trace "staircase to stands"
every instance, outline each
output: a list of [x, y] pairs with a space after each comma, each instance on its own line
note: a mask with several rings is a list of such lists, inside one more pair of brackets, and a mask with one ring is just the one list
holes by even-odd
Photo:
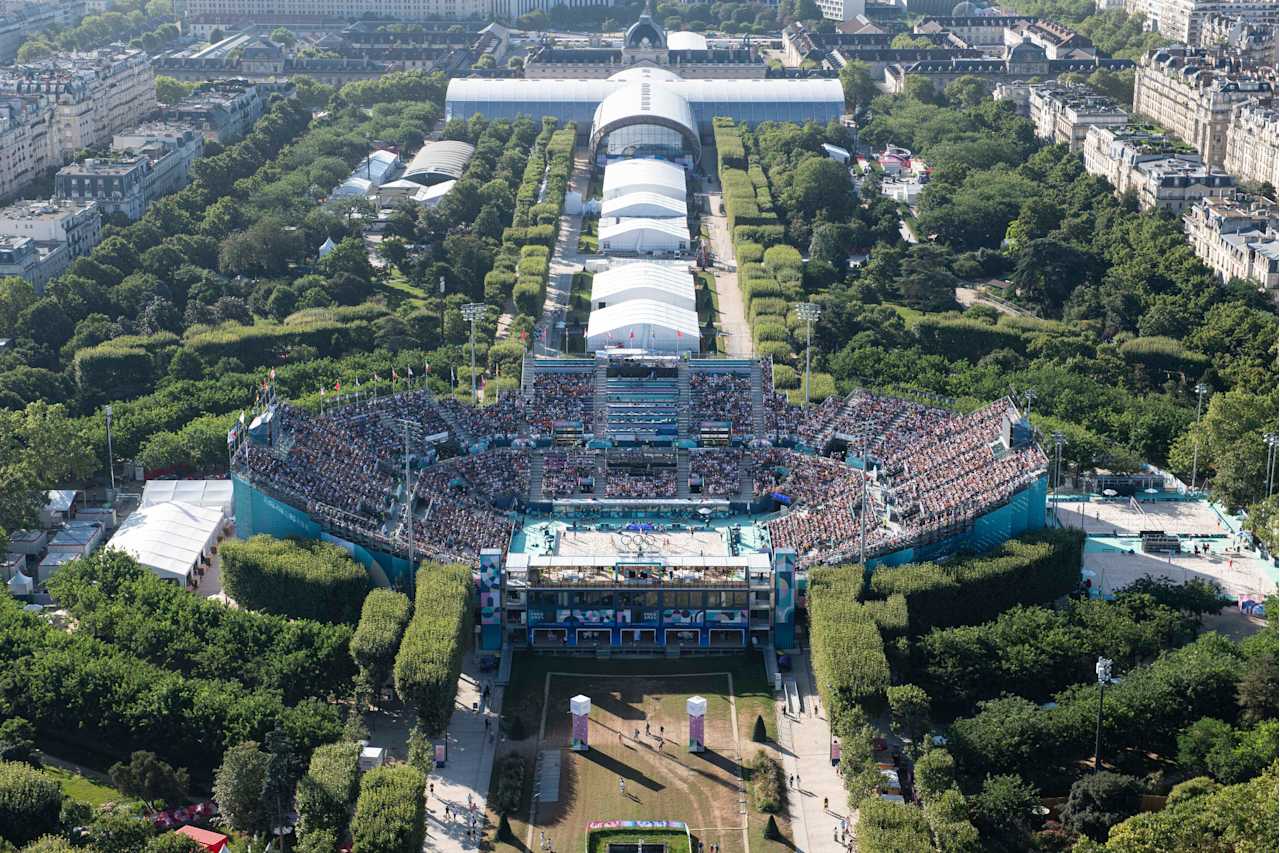
[[598, 498], [603, 498], [606, 494], [607, 466], [607, 458], [604, 453], [600, 453], [597, 457], [594, 478], [594, 496]]
[[529, 464], [529, 486], [528, 501], [541, 501], [545, 462], [544, 451], [540, 449], [535, 449], [531, 452]]
[[677, 448], [676, 465], [677, 497], [682, 498], [688, 498], [690, 495], [689, 483], [690, 469], [690, 456], [689, 451], [685, 448]]
[[766, 426], [764, 392], [763, 387], [763, 370], [761, 360], [757, 359], [752, 362], [750, 379], [751, 383], [752, 407], [752, 424], [755, 438], [764, 438], [767, 432]]
[[607, 436], [608, 430], [608, 414], [607, 405], [608, 401], [607, 386], [607, 360], [600, 360], [595, 363], [594, 374], [594, 387], [592, 425], [592, 433], [597, 437], [602, 438]]
[[688, 438], [690, 434], [692, 405], [691, 400], [691, 392], [690, 369], [687, 361], [682, 359], [678, 366], [678, 379], [679, 405], [677, 415], [678, 436], [682, 439]]

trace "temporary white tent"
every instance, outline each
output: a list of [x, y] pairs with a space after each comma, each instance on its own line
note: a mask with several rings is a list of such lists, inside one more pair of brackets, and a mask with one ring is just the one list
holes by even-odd
[[641, 158], [610, 162], [604, 170], [602, 198], [606, 201], [636, 192], [652, 192], [667, 196], [684, 203], [687, 196], [685, 171], [681, 166], [665, 161]]
[[695, 308], [695, 293], [692, 275], [684, 263], [638, 262], [620, 264], [594, 275], [592, 282], [591, 303], [593, 309], [598, 309], [635, 299], [648, 299], [691, 310]]
[[700, 338], [697, 316], [693, 310], [646, 298], [636, 298], [591, 312], [588, 323], [587, 340], [588, 349], [597, 351], [619, 346], [661, 352], [699, 352]]
[[140, 506], [144, 508], [157, 504], [174, 501], [202, 507], [220, 508], [227, 517], [233, 516], [233, 483], [228, 478], [217, 480], [150, 480], [145, 483]]
[[678, 200], [664, 194], [646, 191], [636, 191], [603, 201], [601, 209], [601, 218], [606, 219], [625, 217], [644, 217], [662, 219], [687, 218], [687, 207], [684, 200]]
[[171, 501], [140, 508], [126, 519], [106, 546], [126, 552], [163, 579], [185, 583], [203, 555], [210, 552], [220, 537], [226, 518], [221, 509]]
[[639, 254], [674, 254], [689, 251], [690, 238], [686, 220], [677, 219], [627, 218], [608, 220], [601, 218], [599, 225], [599, 246], [602, 252], [621, 252]]

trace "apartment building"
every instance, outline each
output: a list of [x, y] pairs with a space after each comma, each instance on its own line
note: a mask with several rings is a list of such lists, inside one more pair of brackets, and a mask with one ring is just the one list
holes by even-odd
[[1160, 209], [1179, 214], [1203, 198], [1230, 197], [1235, 194], [1235, 181], [1232, 176], [1206, 165], [1198, 154], [1164, 136], [1153, 128], [1140, 126], [1100, 127], [1095, 125], [1088, 129], [1082, 150], [1086, 171], [1104, 178], [1114, 187], [1117, 196], [1132, 191], [1142, 209]]
[[1227, 144], [1227, 133], [1235, 106], [1251, 100], [1272, 98], [1274, 91], [1274, 81], [1260, 74], [1242, 69], [1235, 63], [1204, 49], [1179, 45], [1153, 50], [1143, 57], [1136, 71], [1133, 112], [1157, 123], [1197, 149], [1207, 164], [1215, 168], [1224, 167]]
[[1249, 65], [1275, 65], [1277, 61], [1277, 24], [1274, 18], [1270, 23], [1251, 22], [1224, 14], [1214, 13], [1205, 17], [1198, 42], [1199, 47], [1226, 50]]
[[419, 21], [447, 19], [456, 20], [483, 17], [490, 12], [491, 0], [184, 0], [184, 15], [196, 17], [220, 17], [241, 19], [247, 16], [273, 20], [286, 23], [291, 19], [306, 19], [327, 18], [352, 20], [364, 17]]
[[14, 197], [28, 184], [54, 165], [50, 141], [53, 119], [53, 107], [37, 96], [0, 96], [0, 200]]
[[1280, 284], [1280, 246], [1278, 242], [1276, 205], [1262, 199], [1228, 199], [1208, 198], [1197, 202], [1183, 216], [1184, 229], [1197, 255], [1223, 280], [1240, 279], [1254, 282], [1259, 288], [1274, 292]]
[[18, 275], [30, 281], [39, 293], [43, 292], [44, 285], [62, 272], [77, 257], [87, 254], [101, 239], [102, 216], [96, 201], [49, 200], [45, 201], [16, 203], [0, 209], [0, 275]]
[[1280, 184], [1277, 170], [1280, 166], [1280, 114], [1276, 100], [1239, 103], [1234, 109], [1227, 133], [1224, 169], [1239, 180], [1260, 183]]
[[1125, 9], [1130, 14], [1141, 13], [1146, 17], [1149, 26], [1167, 38], [1186, 44], [1200, 45], [1202, 31], [1208, 18], [1215, 15], [1223, 15], [1250, 23], [1275, 24], [1277, 10], [1275, 0], [1126, 0]]
[[[1071, 151], [1078, 152], [1083, 148], [1084, 141], [1090, 126], [1115, 127], [1127, 125], [1130, 120], [1130, 115], [1109, 98], [1099, 95], [1087, 86], [1049, 83], [1027, 86], [1028, 116], [1035, 127], [1037, 136], [1053, 143], [1068, 145]], [[1004, 92], [1014, 96], [1015, 90], [1005, 88]]]
[[815, 0], [817, 5], [824, 19], [843, 22], [854, 19], [865, 14], [866, 0]]
[[149, 57], [144, 51], [114, 47], [85, 53], [65, 54], [36, 63], [0, 69], [0, 97], [14, 95], [43, 97], [53, 105], [53, 138], [51, 142], [54, 161], [66, 163], [79, 150], [107, 144], [114, 133], [139, 123], [156, 108], [154, 75]]
[[206, 140], [224, 143], [238, 139], [248, 132], [265, 111], [265, 99], [261, 87], [244, 80], [224, 80], [205, 84], [199, 87], [189, 96], [166, 108], [162, 118], [167, 122], [195, 127], [201, 132]]

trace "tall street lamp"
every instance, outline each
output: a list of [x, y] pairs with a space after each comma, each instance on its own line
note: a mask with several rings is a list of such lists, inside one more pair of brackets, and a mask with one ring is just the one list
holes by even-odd
[[807, 324], [806, 352], [805, 383], [805, 405], [810, 403], [811, 355], [812, 325], [821, 317], [821, 305], [806, 302], [795, 304], [796, 315]]
[[487, 306], [482, 303], [466, 303], [461, 308], [461, 312], [464, 319], [470, 323], [470, 337], [471, 389], [473, 405], [478, 403], [475, 364], [475, 334], [476, 322], [484, 316]]
[[1037, 394], [1034, 388], [1028, 388], [1022, 393], [1026, 404], [1025, 417], [1029, 420], [1031, 415], [1033, 402], [1037, 399]]
[[1094, 765], [1094, 773], [1098, 772], [1100, 768], [1101, 730], [1103, 710], [1103, 697], [1106, 684], [1110, 681], [1112, 672], [1112, 660], [1099, 657], [1095, 665], [1095, 671], [1099, 688], [1099, 698], [1097, 714]]
[[111, 405], [107, 404], [104, 408], [108, 449], [108, 465], [110, 474], [111, 500], [114, 503], [116, 488], [114, 473], [114, 462], [112, 444], [112, 434], [111, 430], [113, 410]]
[[1202, 410], [1202, 405], [1204, 397], [1209, 393], [1210, 389], [1205, 383], [1197, 383], [1194, 389], [1197, 396], [1197, 407], [1195, 439], [1193, 454], [1193, 469], [1190, 487], [1191, 491], [1195, 491], [1198, 468], [1198, 453], [1200, 438], [1200, 433], [1199, 428]]
[[1065, 435], [1059, 431], [1053, 431], [1052, 438], [1054, 443], [1056, 454], [1052, 500], [1055, 516], [1057, 511], [1056, 498], [1058, 484], [1061, 478], [1061, 463], [1062, 449], [1066, 442]]
[[1268, 448], [1266, 481], [1267, 487], [1267, 498], [1271, 496], [1275, 482], [1274, 476], [1278, 461], [1277, 456], [1280, 449], [1280, 434], [1272, 433], [1266, 436], [1264, 440]]

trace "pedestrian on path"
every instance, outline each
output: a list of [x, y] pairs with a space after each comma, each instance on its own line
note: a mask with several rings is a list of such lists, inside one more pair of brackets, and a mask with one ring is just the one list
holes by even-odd
[[788, 783], [789, 787], [794, 788], [795, 786], [795, 779], [794, 774], [788, 775]]
[[827, 797], [823, 797], [823, 808], [824, 812], [829, 811], [829, 801]]
[[651, 727], [649, 721], [645, 720], [645, 732], [646, 736], [651, 735]]
[[618, 776], [618, 783], [620, 795], [625, 796], [626, 794], [626, 787], [625, 780], [622, 776]]

